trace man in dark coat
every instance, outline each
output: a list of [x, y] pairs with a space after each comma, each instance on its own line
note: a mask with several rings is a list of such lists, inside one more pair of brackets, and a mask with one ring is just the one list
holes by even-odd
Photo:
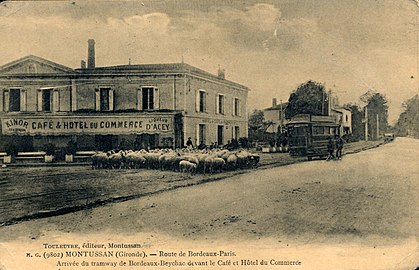
[[191, 138], [192, 137], [189, 137], [186, 143], [186, 146], [189, 148], [193, 148], [193, 144]]
[[332, 138], [330, 136], [328, 139], [327, 148], [329, 155], [326, 160], [335, 159], [334, 152], [335, 148], [335, 144]]
[[336, 147], [337, 149], [336, 154], [336, 158], [338, 159], [342, 159], [342, 152], [344, 144], [345, 143], [342, 137], [338, 136], [337, 135], [336, 142]]

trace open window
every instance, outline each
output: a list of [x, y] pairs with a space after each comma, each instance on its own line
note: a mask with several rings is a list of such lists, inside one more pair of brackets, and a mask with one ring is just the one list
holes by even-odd
[[217, 94], [216, 103], [216, 113], [219, 114], [224, 114], [224, 106], [225, 108], [224, 104], [225, 96], [222, 94]]
[[142, 110], [155, 110], [160, 108], [159, 99], [159, 89], [155, 87], [143, 87], [138, 91], [137, 98], [137, 109]]
[[96, 89], [96, 110], [99, 111], [113, 111], [114, 109], [114, 90], [109, 87], [102, 87], [98, 89]]
[[204, 90], [198, 90], [196, 94], [196, 111], [199, 112], [206, 112], [206, 91]]

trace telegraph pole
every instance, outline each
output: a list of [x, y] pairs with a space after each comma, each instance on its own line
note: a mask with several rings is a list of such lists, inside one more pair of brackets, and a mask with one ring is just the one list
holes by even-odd
[[365, 141], [368, 141], [368, 108], [369, 107], [365, 106], [365, 119], [364, 117], [365, 123]]
[[377, 126], [376, 130], [377, 140], [379, 139], [379, 116], [380, 115], [376, 114], [376, 126]]

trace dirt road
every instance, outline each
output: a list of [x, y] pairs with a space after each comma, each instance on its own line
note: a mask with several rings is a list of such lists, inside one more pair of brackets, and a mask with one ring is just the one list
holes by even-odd
[[[302, 269], [415, 269], [419, 264], [418, 242], [419, 230], [418, 198], [419, 190], [418, 182], [419, 168], [417, 158], [419, 154], [419, 140], [400, 138], [394, 142], [381, 147], [345, 157], [343, 161], [316, 161], [257, 171], [232, 177], [222, 181], [184, 188], [125, 202], [60, 216], [30, 221], [0, 228], [5, 269], [13, 269], [13, 255], [31, 248], [35, 249], [47, 241], [63, 242], [110, 241], [142, 241], [150, 244], [150, 250], [175, 250], [179, 248], [220, 249], [233, 250], [241, 258], [267, 258], [297, 259], [303, 262]], [[251, 269], [289, 269], [273, 266], [264, 268], [259, 265]]]

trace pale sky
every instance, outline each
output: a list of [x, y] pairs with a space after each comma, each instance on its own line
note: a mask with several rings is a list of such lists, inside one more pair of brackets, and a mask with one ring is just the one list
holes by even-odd
[[401, 103], [419, 92], [418, 49], [419, 29], [419, 0], [279, 0], [275, 1], [191, 0], [143, 0], [139, 1], [92, 1], [4, 2], [0, 4], [0, 65], [31, 54], [77, 69], [81, 60], [87, 58], [87, 40], [93, 37], [96, 41], [96, 66], [127, 64], [130, 57], [133, 64], [182, 62], [182, 56], [186, 63], [216, 74], [219, 65], [226, 70], [226, 78], [249, 87], [249, 109], [270, 107], [273, 96], [284, 102], [288, 100], [290, 92], [308, 79], [324, 83], [338, 95], [341, 104], [349, 102], [359, 103], [359, 96], [372, 88], [386, 95], [389, 101], [391, 122], [395, 121], [402, 109]]

